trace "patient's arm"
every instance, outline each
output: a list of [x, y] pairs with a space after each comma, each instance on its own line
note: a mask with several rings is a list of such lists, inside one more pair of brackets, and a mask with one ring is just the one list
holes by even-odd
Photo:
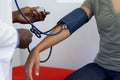
[[[53, 36], [48, 36], [33, 49], [37, 50], [37, 52], [40, 52], [58, 43], [64, 40], [65, 39], [70, 36], [70, 33], [68, 29], [64, 29], [60, 34]], [[82, 9], [85, 10], [85, 11], [87, 14], [89, 18], [90, 20], [92, 16], [93, 16], [90, 10], [84, 6], [81, 6]], [[51, 34], [55, 33], [59, 31], [61, 29], [62, 25], [59, 25]]]
[[[39, 63], [40, 60], [39, 53], [48, 48], [64, 40], [70, 36], [70, 33], [68, 29], [63, 29], [62, 32], [54, 36], [48, 36], [43, 40], [32, 50], [30, 55], [29, 55], [27, 60], [26, 63], [26, 67], [25, 72], [26, 70], [26, 76], [28, 80], [32, 80], [32, 73], [31, 75], [32, 72], [32, 68], [34, 64], [35, 68], [35, 71], [37, 75], [39, 72], [39, 67], [40, 61]], [[83, 8], [89, 17], [89, 20], [92, 16], [92, 15], [89, 9], [84, 6], [80, 7]], [[61, 29], [62, 25], [58, 25], [52, 32], [51, 34], [55, 33], [59, 31]]]
[[[58, 43], [62, 41], [71, 35], [70, 34], [70, 33], [68, 29], [63, 29], [61, 33], [54, 36], [48, 36], [34, 48], [37, 48], [34, 50], [38, 50], [38, 52], [40, 52], [52, 46], [53, 46]], [[51, 34], [57, 33], [57, 32], [61, 30], [62, 26], [63, 25], [58, 25], [60, 26], [56, 26], [58, 27], [54, 30], [53, 30]]]

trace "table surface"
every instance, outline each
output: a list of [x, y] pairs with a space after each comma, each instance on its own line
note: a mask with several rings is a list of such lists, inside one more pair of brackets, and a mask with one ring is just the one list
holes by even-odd
[[[40, 66], [40, 75], [38, 76], [35, 75], [34, 72], [35, 74], [34, 69], [32, 74], [33, 76], [33, 80], [65, 80], [63, 79], [74, 71], [74, 70], [67, 69], [61, 68], [50, 67], [44, 66]], [[16, 66], [18, 67], [13, 67], [12, 72], [13, 70], [12, 76], [12, 80], [26, 80], [26, 78], [24, 72], [25, 67], [23, 66]]]

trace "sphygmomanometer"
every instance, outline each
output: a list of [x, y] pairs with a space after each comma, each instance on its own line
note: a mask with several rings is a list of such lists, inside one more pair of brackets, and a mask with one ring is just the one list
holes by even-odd
[[[40, 31], [38, 28], [36, 28], [34, 24], [25, 17], [24, 13], [22, 13], [21, 9], [20, 9], [18, 4], [17, 1], [18, 0], [15, 0], [15, 3], [17, 7], [19, 12], [24, 18], [31, 26], [32, 28], [29, 30], [32, 32], [39, 38], [41, 37], [41, 33], [42, 34], [50, 36], [54, 36], [60, 33], [61, 33], [64, 28], [63, 27], [67, 28], [70, 32], [70, 34], [74, 33], [76, 30], [89, 21], [89, 18], [85, 11], [81, 8], [78, 8], [74, 10], [67, 15], [62, 18], [58, 21], [57, 25], [51, 29], [45, 32]], [[56, 33], [52, 34], [48, 34], [48, 32], [52, 31], [54, 29], [59, 25], [62, 24], [63, 24], [63, 26], [60, 31], [59, 31]], [[52, 51], [52, 47], [51, 46], [50, 53], [47, 59], [43, 61], [39, 61], [42, 62], [46, 62], [50, 57]], [[39, 11], [44, 11], [44, 9], [41, 10], [40, 8]], [[29, 53], [30, 51], [30, 49], [28, 48]]]
[[65, 24], [68, 29], [72, 35], [73, 31], [74, 32], [84, 24], [89, 21], [89, 18], [85, 11], [81, 8], [78, 8], [74, 10], [70, 13], [61, 19], [60, 20], [59, 22], [58, 20], [58, 24]]

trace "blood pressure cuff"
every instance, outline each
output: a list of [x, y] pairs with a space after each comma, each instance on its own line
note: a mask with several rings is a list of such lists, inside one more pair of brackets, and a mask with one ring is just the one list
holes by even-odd
[[71, 35], [73, 32], [74, 32], [83, 25], [89, 21], [89, 18], [85, 11], [81, 8], [78, 8], [74, 10], [70, 13], [58, 21], [58, 24], [65, 24], [70, 32]]

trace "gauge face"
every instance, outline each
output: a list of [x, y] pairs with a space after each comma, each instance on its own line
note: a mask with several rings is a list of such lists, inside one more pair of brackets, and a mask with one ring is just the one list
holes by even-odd
[[81, 4], [86, 0], [56, 0], [57, 3], [81, 3]]

